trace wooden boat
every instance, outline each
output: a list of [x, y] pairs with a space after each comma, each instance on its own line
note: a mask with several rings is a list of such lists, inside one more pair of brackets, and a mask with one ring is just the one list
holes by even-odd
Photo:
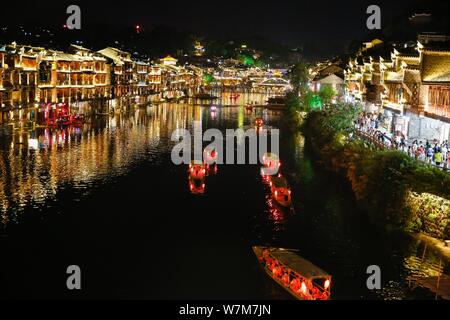
[[263, 156], [263, 166], [261, 169], [261, 175], [265, 176], [277, 174], [279, 169], [281, 165], [281, 162], [276, 154], [272, 153], [265, 153]]
[[261, 118], [256, 118], [254, 122], [255, 122], [255, 126], [259, 128], [261, 128], [264, 124], [264, 120]]
[[295, 298], [301, 300], [330, 300], [331, 276], [324, 271], [307, 260], [299, 256], [295, 250], [289, 249], [260, 246], [253, 246], [252, 248], [260, 263], [268, 275], [287, 291]]
[[201, 161], [192, 161], [189, 165], [189, 179], [188, 177], [189, 183], [189, 188], [191, 193], [197, 195], [204, 194], [205, 190], [205, 181], [207, 172], [207, 168], [205, 164]]
[[196, 180], [202, 181], [205, 179], [206, 175], [206, 166], [203, 162], [199, 161], [192, 161], [189, 165], [189, 175], [191, 179]]
[[189, 177], [189, 188], [191, 193], [196, 195], [200, 195], [205, 193], [205, 182], [204, 180], [200, 180], [194, 179], [191, 177]]
[[288, 207], [292, 205], [291, 191], [285, 178], [281, 176], [277, 176], [279, 177], [271, 177], [270, 181], [270, 185], [273, 199], [279, 204], [284, 207]]
[[217, 150], [213, 149], [214, 150], [209, 150], [205, 149], [203, 155], [204, 155], [204, 159], [207, 164], [210, 164], [217, 163], [218, 158], [218, 154]]

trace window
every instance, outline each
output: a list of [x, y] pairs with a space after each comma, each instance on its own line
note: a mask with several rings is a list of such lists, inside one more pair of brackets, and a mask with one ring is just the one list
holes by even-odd
[[39, 82], [42, 83], [46, 84], [50, 83], [51, 79], [51, 65], [48, 63], [44, 62], [39, 65]]

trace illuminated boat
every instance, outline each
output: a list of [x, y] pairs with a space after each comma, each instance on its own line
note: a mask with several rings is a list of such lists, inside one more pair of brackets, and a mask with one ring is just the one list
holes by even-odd
[[189, 183], [189, 188], [191, 193], [199, 195], [200, 194], [204, 194], [205, 190], [205, 181], [207, 173], [207, 166], [201, 161], [192, 161], [189, 165], [189, 179], [188, 177]]
[[189, 177], [189, 184], [190, 192], [193, 194], [200, 195], [205, 193], [205, 184], [204, 180], [193, 179], [192, 177]]
[[75, 115], [71, 115], [70, 120], [70, 124], [74, 126], [82, 126], [84, 124], [85, 120], [85, 118], [83, 114], [73, 114]]
[[291, 191], [285, 178], [280, 176], [276, 177], [271, 177], [270, 181], [270, 185], [273, 199], [278, 203], [284, 207], [288, 207], [292, 205]]
[[204, 153], [204, 161], [208, 164], [218, 163], [217, 162], [218, 157], [218, 153], [215, 149], [211, 150], [206, 150], [205, 148]]
[[38, 110], [37, 121], [37, 125], [40, 127], [51, 127], [74, 126], [81, 126], [84, 122], [84, 115], [76, 113], [71, 113], [69, 105], [65, 103], [50, 103], [46, 104], [41, 104], [41, 108]]
[[276, 248], [260, 246], [253, 246], [252, 248], [260, 263], [268, 275], [293, 296], [297, 299], [302, 300], [330, 300], [331, 276], [324, 271], [307, 260], [299, 256], [295, 250], [280, 248]]
[[203, 162], [199, 161], [192, 161], [189, 165], [189, 175], [190, 179], [198, 181], [202, 181], [205, 179], [206, 175], [206, 166]]
[[276, 154], [272, 153], [265, 153], [263, 156], [263, 166], [261, 169], [261, 174], [262, 176], [273, 175], [277, 174], [279, 169], [281, 166], [281, 162]]
[[256, 118], [254, 122], [256, 127], [259, 128], [261, 128], [264, 124], [264, 120], [261, 118]]

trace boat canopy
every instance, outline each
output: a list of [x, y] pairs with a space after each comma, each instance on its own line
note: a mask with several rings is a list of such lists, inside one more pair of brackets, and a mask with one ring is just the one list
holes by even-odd
[[299, 274], [303, 277], [311, 280], [318, 279], [329, 279], [332, 277], [321, 269], [310, 262], [304, 259], [292, 251], [288, 249], [278, 248], [268, 248], [271, 256], [276, 259], [287, 267], [291, 269]]
[[263, 156], [264, 159], [274, 160], [278, 160], [279, 158], [276, 154], [272, 153], [268, 152], [270, 153], [265, 153]]
[[204, 164], [202, 160], [192, 160], [190, 164], [193, 166], [203, 166]]

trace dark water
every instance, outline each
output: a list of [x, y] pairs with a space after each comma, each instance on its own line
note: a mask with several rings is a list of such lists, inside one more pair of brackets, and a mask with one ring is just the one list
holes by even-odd
[[[172, 104], [131, 110], [127, 113], [95, 118], [81, 129], [72, 128], [61, 130], [40, 129], [30, 131], [14, 126], [8, 130], [14, 134], [0, 137], [0, 210], [1, 214], [0, 263], [0, 298], [99, 298], [180, 299], [291, 299], [288, 295], [261, 271], [251, 250], [251, 245], [261, 243], [299, 249], [302, 255], [333, 275], [332, 299], [431, 299], [435, 296], [420, 288], [410, 291], [406, 277], [412, 274], [434, 275], [439, 268], [440, 258], [427, 248], [421, 263], [424, 245], [404, 235], [382, 235], [365, 220], [363, 213], [356, 208], [352, 194], [345, 182], [316, 168], [304, 150], [302, 136], [290, 136], [280, 124], [280, 114], [258, 111], [269, 126], [281, 128], [281, 149], [282, 171], [292, 185], [296, 214], [281, 211], [271, 201], [268, 188], [261, 179], [258, 165], [220, 165], [216, 174], [206, 178], [206, 193], [202, 196], [190, 195], [186, 166], [176, 166], [171, 163], [170, 153], [174, 144], [170, 138], [176, 128], [191, 128], [193, 120], [201, 120], [203, 128], [233, 129], [250, 127], [256, 115], [247, 113], [242, 106], [220, 108], [214, 113], [207, 107]], [[72, 293], [66, 289], [66, 267], [75, 264], [82, 269], [82, 291]], [[366, 288], [366, 267], [373, 264], [381, 266], [383, 289], [373, 293]], [[443, 263], [442, 270], [449, 268]]]

